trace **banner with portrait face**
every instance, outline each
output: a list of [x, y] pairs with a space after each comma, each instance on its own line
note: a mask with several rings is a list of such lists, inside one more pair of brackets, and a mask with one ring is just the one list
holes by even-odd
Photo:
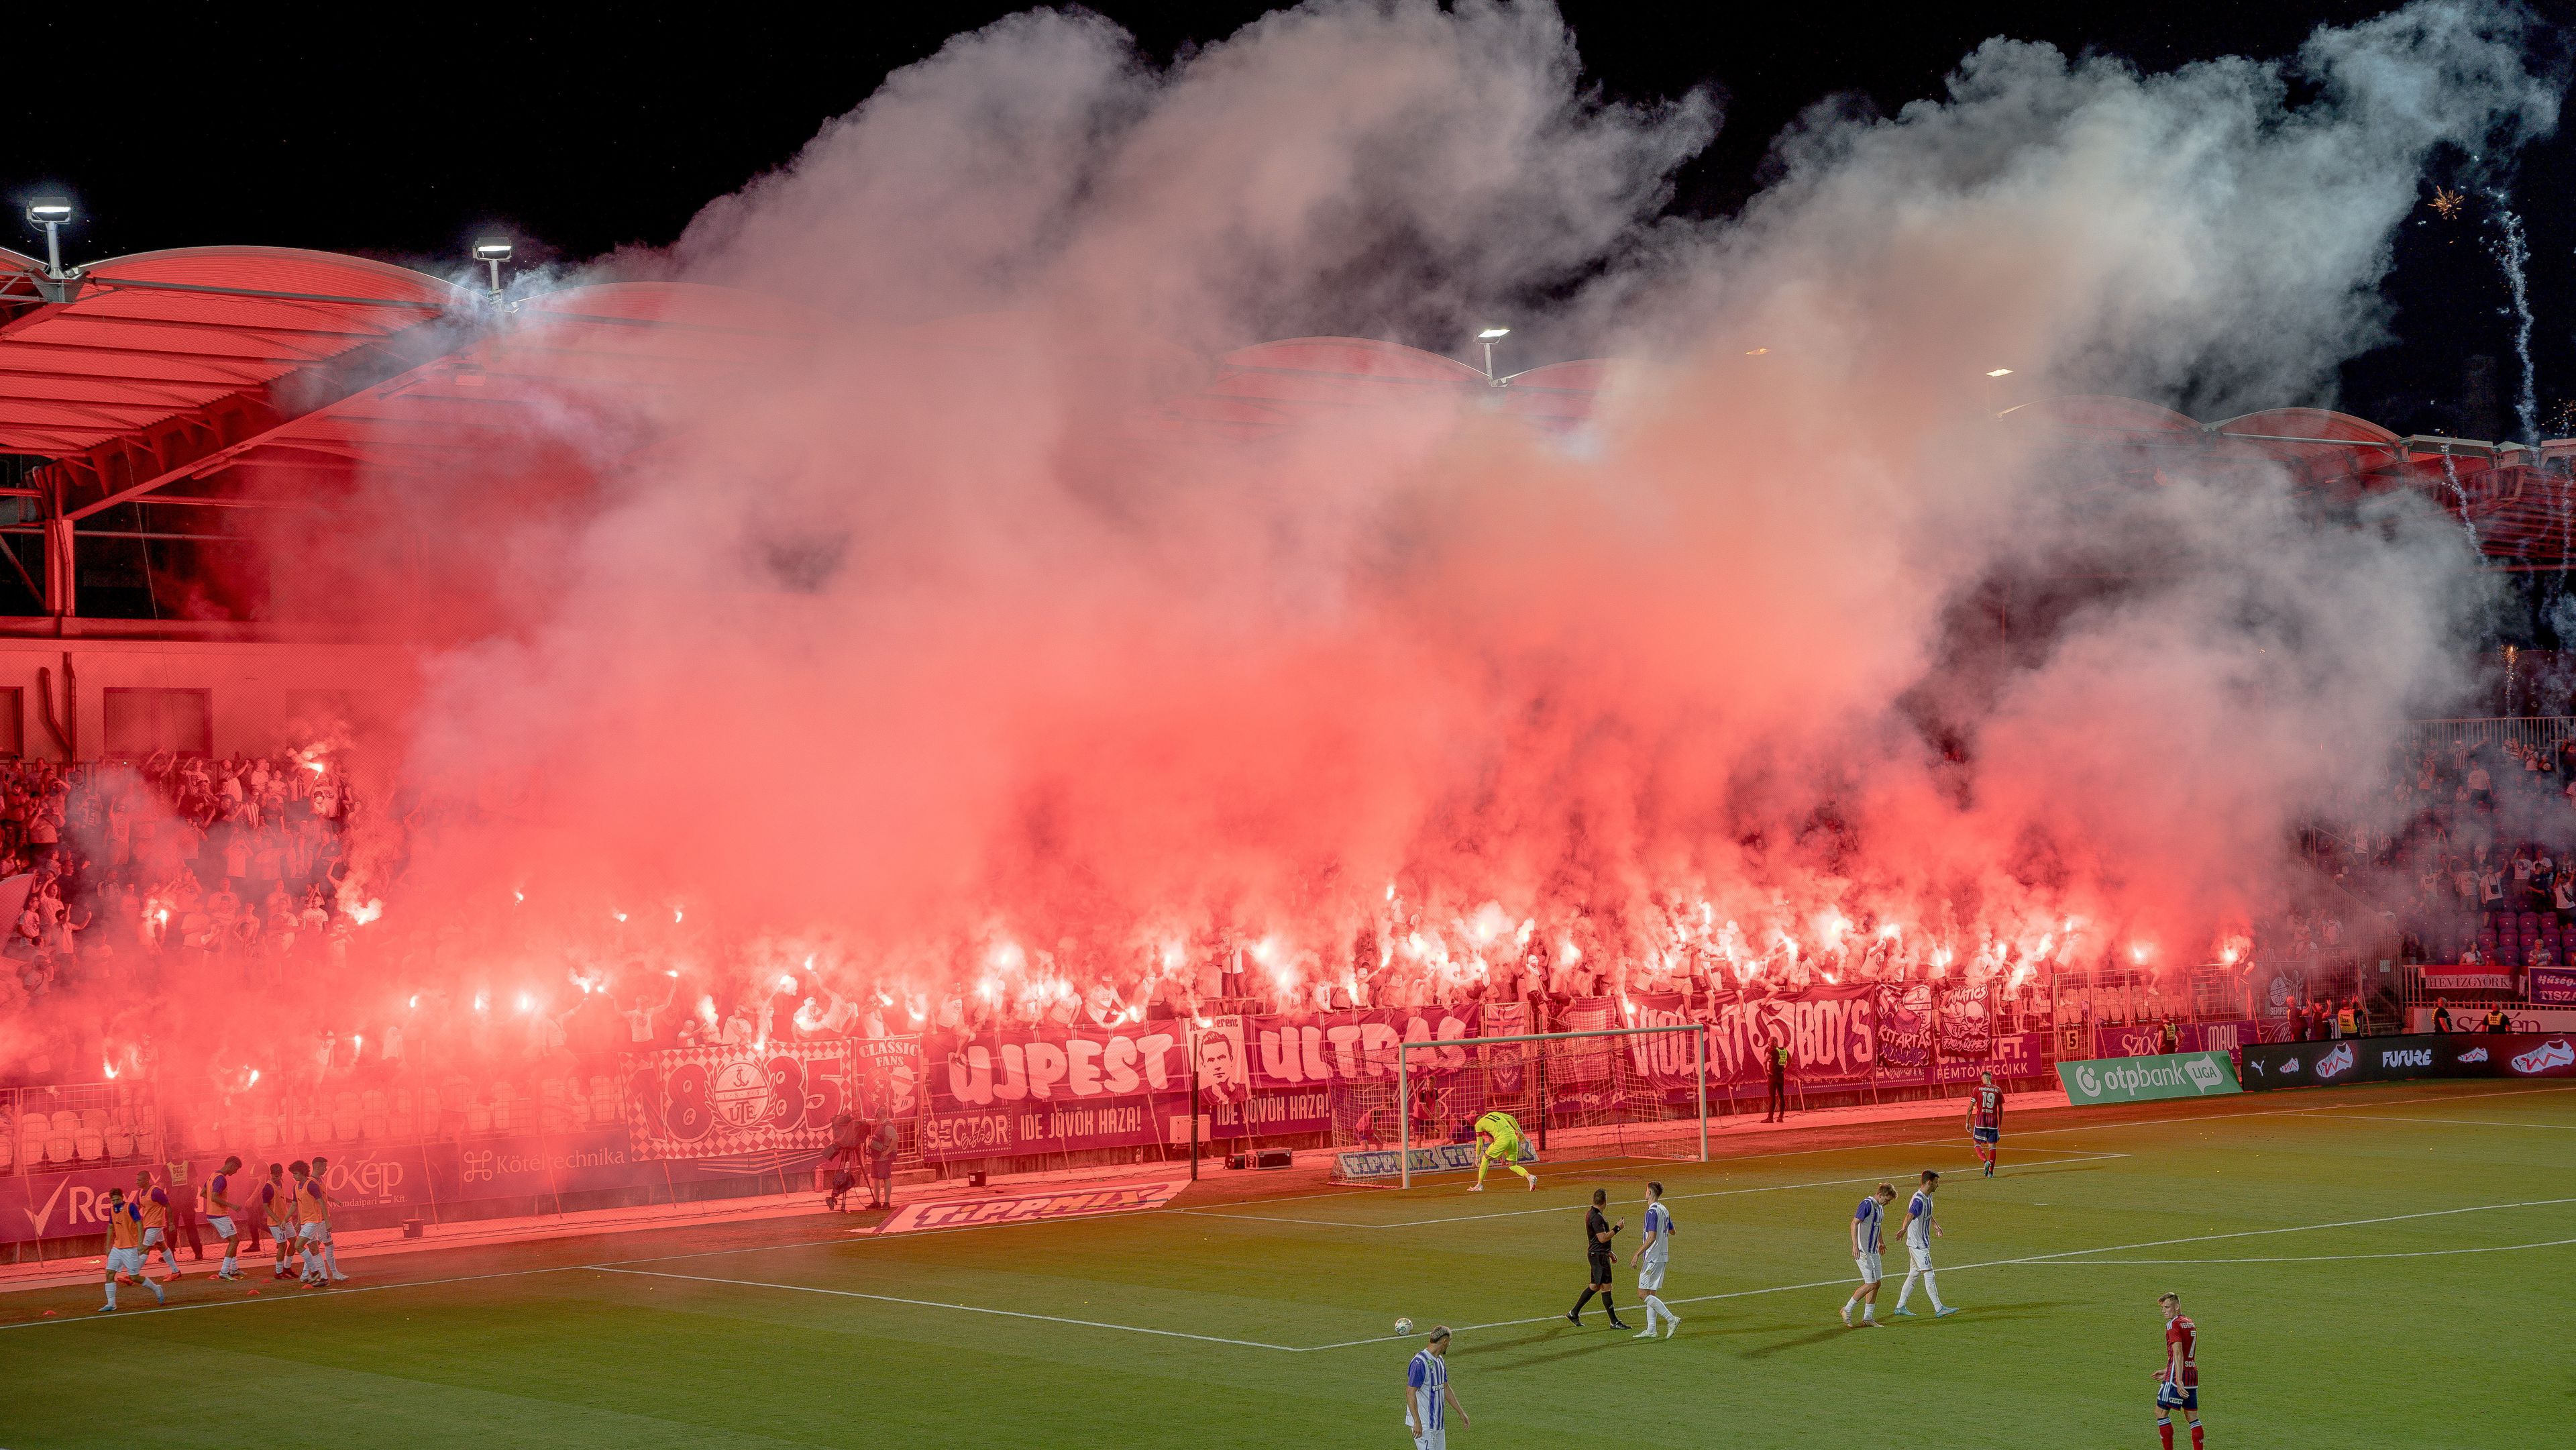
[[852, 1043], [844, 1039], [774, 1041], [763, 1047], [696, 1047], [623, 1057], [629, 1135], [635, 1158], [650, 1160], [710, 1158], [829, 1147], [831, 1119], [851, 1104], [856, 1079]]
[[922, 1037], [914, 1036], [851, 1039], [854, 1056], [856, 1091], [850, 1110], [863, 1121], [885, 1118], [910, 1118], [920, 1110], [923, 1058]]

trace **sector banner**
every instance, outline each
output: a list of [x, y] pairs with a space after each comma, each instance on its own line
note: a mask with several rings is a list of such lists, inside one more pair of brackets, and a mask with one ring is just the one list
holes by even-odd
[[760, 1048], [689, 1047], [622, 1058], [629, 1132], [634, 1156], [643, 1159], [694, 1159], [828, 1148], [830, 1121], [848, 1105], [853, 1079], [852, 1043], [838, 1039], [774, 1042]]

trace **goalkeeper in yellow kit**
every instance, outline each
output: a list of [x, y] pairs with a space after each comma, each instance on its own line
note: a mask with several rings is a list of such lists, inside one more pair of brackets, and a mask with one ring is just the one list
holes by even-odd
[[1519, 1159], [1523, 1138], [1521, 1127], [1513, 1116], [1500, 1110], [1486, 1112], [1475, 1122], [1475, 1131], [1480, 1150], [1477, 1168], [1477, 1181], [1467, 1190], [1471, 1192], [1483, 1191], [1483, 1179], [1489, 1167], [1498, 1164], [1523, 1177], [1532, 1191], [1537, 1187], [1536, 1176], [1520, 1165]]

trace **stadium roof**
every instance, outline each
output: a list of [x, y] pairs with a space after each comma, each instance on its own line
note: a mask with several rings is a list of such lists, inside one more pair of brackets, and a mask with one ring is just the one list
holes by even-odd
[[[35, 259], [0, 249], [0, 454], [42, 459], [13, 494], [60, 532], [124, 503], [227, 505], [359, 474], [431, 476], [488, 457], [481, 444], [533, 436], [521, 419], [580, 403], [573, 384], [645, 391], [700, 388], [805, 331], [791, 301], [731, 289], [672, 283], [608, 283], [535, 294], [502, 311], [483, 293], [419, 271], [359, 257], [284, 248], [226, 246], [145, 253], [91, 264], [57, 280]], [[2317, 409], [2274, 409], [2208, 425], [2138, 400], [2082, 395], [2012, 408], [2006, 421], [2129, 449], [2143, 481], [2186, 454], [2196, 465], [2286, 467], [2306, 486], [2344, 494], [2415, 488], [2464, 516], [2499, 566], [2554, 569], [2576, 564], [2576, 538], [2563, 509], [2576, 439], [2530, 448], [2457, 439], [2401, 438], [2362, 419]], [[1303, 338], [1260, 344], [1207, 360], [1151, 341], [1129, 343], [1120, 364], [1151, 381], [1152, 398], [1133, 418], [1140, 436], [1222, 439], [1258, 436], [1298, 422], [1448, 393], [1551, 432], [1586, 421], [1612, 364], [1597, 359], [1553, 364], [1494, 382], [1465, 362], [1397, 344], [1349, 338]], [[924, 345], [1005, 348], [1028, 320], [997, 314], [945, 320], [912, 330]], [[73, 593], [67, 570], [45, 593], [66, 603]]]

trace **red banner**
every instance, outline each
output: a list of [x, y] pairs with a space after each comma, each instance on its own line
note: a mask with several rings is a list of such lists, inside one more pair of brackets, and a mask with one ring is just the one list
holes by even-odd
[[845, 1040], [775, 1041], [764, 1048], [685, 1048], [623, 1058], [629, 1132], [635, 1156], [642, 1159], [694, 1159], [827, 1148], [831, 1120], [848, 1105], [852, 1076], [851, 1044]]
[[876, 1234], [895, 1234], [1121, 1213], [1160, 1208], [1186, 1186], [1186, 1179], [1165, 1182], [1089, 1187], [1001, 1197], [963, 1198], [916, 1202], [903, 1205], [876, 1228]]

